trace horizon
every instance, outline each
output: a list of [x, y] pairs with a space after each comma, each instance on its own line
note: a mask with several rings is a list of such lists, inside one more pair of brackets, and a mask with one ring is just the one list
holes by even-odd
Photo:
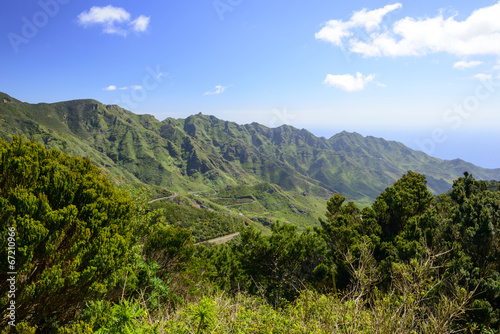
[[0, 43], [0, 89], [14, 98], [30, 103], [49, 103], [79, 99], [85, 95], [104, 104], [115, 104], [136, 114], [150, 114], [160, 121], [168, 117], [185, 118], [200, 112], [240, 124], [258, 123], [272, 128], [284, 124], [307, 130], [316, 136], [328, 138], [344, 130], [402, 143], [410, 148], [444, 160], [460, 159], [485, 168], [500, 168], [500, 157], [494, 154], [499, 141], [500, 65], [500, 1], [454, 2], [448, 0], [416, 2], [410, 1], [356, 1], [343, 4], [320, 0], [311, 3], [277, 1], [273, 3], [217, 0], [194, 5], [186, 3], [138, 3], [131, 1], [109, 1], [89, 4], [60, 0], [43, 0], [36, 2], [23, 0], [16, 3], [7, 3], [5, 12], [10, 14], [0, 24], [4, 36]]

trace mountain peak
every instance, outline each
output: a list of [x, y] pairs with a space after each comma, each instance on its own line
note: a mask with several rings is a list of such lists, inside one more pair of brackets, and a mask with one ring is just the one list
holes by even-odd
[[5, 93], [1, 92], [0, 93], [0, 103], [22, 103], [22, 102], [12, 97]]
[[358, 138], [365, 138], [364, 136], [356, 132], [349, 132], [345, 130], [342, 131], [332, 136], [330, 139], [334, 137], [341, 137]]
[[168, 118], [160, 122], [150, 115], [138, 115], [114, 105], [104, 105], [93, 99], [76, 100], [47, 104], [34, 104], [22, 103], [2, 92], [0, 96], [0, 137], [9, 140], [12, 135], [21, 135], [44, 143], [47, 147], [60, 149], [71, 154], [90, 156], [93, 162], [106, 169], [114, 176], [134, 182], [140, 182], [162, 186], [173, 190], [218, 188], [223, 185], [252, 184], [263, 182], [275, 184], [287, 191], [305, 192], [327, 197], [337, 191], [349, 199], [368, 204], [387, 187], [409, 170], [426, 175], [429, 187], [435, 194], [449, 190], [452, 181], [462, 175], [465, 168], [478, 179], [500, 179], [500, 170], [488, 170], [460, 161], [446, 162], [412, 150], [400, 143], [372, 137], [365, 137], [355, 132], [342, 131], [329, 139], [319, 138], [306, 130], [287, 125], [271, 128], [255, 123], [242, 125], [199, 113], [183, 119]]

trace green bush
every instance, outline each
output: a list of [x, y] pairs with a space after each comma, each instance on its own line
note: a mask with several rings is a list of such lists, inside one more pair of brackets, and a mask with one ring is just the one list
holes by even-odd
[[[77, 310], [85, 301], [103, 296], [121, 277], [131, 248], [132, 232], [129, 223], [133, 213], [133, 203], [127, 195], [116, 190], [99, 169], [88, 160], [80, 157], [71, 157], [56, 150], [49, 151], [33, 141], [25, 142], [19, 138], [14, 137], [11, 144], [0, 140], [0, 234], [5, 236], [8, 228], [16, 228], [16, 292], [17, 324], [25, 321], [42, 329], [51, 327], [72, 318]], [[6, 291], [5, 270], [0, 273], [0, 291]], [[8, 301], [3, 293], [0, 299], [0, 308], [4, 310]], [[0, 258], [0, 268], [7, 268], [7, 256]], [[0, 248], [6, 250], [7, 238], [1, 238]], [[5, 324], [6, 318], [1, 318], [0, 325]]]

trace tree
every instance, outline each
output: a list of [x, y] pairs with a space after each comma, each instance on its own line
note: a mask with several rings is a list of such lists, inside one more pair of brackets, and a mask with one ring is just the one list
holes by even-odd
[[427, 188], [425, 177], [426, 176], [409, 171], [404, 175], [390, 187], [386, 188], [384, 192], [378, 196], [372, 207], [377, 215], [379, 224], [382, 228], [384, 240], [391, 240], [403, 230], [410, 218], [421, 215], [435, 203], [433, 196]]
[[484, 275], [490, 275], [492, 271], [500, 269], [496, 261], [500, 255], [500, 197], [498, 192], [494, 193], [488, 190], [488, 184], [484, 181], [476, 181], [471, 175], [466, 172], [463, 177], [455, 181], [450, 196], [457, 204], [452, 212], [452, 218], [454, 223], [458, 228], [464, 251], [472, 258], [474, 262], [481, 270]]
[[320, 218], [321, 229], [318, 230], [329, 247], [329, 264], [333, 273], [336, 282], [335, 286], [344, 289], [351, 282], [352, 276], [349, 268], [349, 264], [346, 260], [345, 255], [349, 254], [357, 261], [361, 253], [360, 248], [363, 244], [367, 242], [374, 248], [379, 245], [381, 231], [374, 213], [372, 209], [368, 207], [360, 211], [358, 207], [351, 201], [344, 205], [345, 197], [335, 194], [327, 203], [327, 211], [325, 214], [325, 219]]
[[[241, 242], [234, 245], [230, 252], [224, 245], [219, 251], [210, 252], [211, 257], [210, 261], [215, 266], [217, 282], [221, 282], [220, 273], [225, 272], [229, 274], [231, 278], [238, 282], [223, 282], [224, 286], [238, 287], [238, 290], [247, 288], [250, 293], [259, 294], [267, 299], [274, 305], [279, 305], [286, 300], [294, 300], [305, 286], [319, 284], [324, 278], [320, 269], [326, 255], [326, 245], [318, 234], [309, 230], [298, 235], [296, 225], [278, 222], [271, 224], [272, 235], [268, 236], [264, 235], [259, 231], [249, 228], [241, 232]], [[221, 259], [228, 260], [222, 263]]]
[[498, 260], [500, 256], [500, 192], [489, 190], [488, 182], [475, 180], [472, 175], [466, 172], [463, 177], [455, 181], [452, 190], [449, 195], [455, 205], [450, 208], [451, 225], [450, 229], [453, 233], [449, 233], [444, 242], [450, 243], [455, 242], [455, 251], [451, 270], [464, 272], [463, 284], [470, 288], [478, 287], [479, 294], [473, 304], [474, 310], [474, 320], [478, 323], [496, 328], [500, 327], [500, 265]]
[[[65, 321], [74, 315], [75, 310], [87, 300], [104, 295], [117, 281], [122, 274], [122, 269], [127, 263], [132, 239], [130, 221], [133, 211], [133, 204], [130, 198], [123, 193], [116, 190], [100, 169], [94, 166], [88, 158], [72, 157], [55, 150], [48, 150], [33, 141], [27, 142], [15, 136], [11, 143], [0, 141], [0, 233], [5, 236], [8, 228], [16, 230], [16, 295], [17, 323], [26, 320], [42, 329], [50, 327], [52, 321]], [[1, 257], [0, 290], [6, 291], [5, 269], [7, 257]], [[2, 293], [0, 307], [4, 310], [8, 299]], [[1, 248], [6, 250], [6, 237], [0, 240]], [[0, 324], [6, 322], [4, 317]]]

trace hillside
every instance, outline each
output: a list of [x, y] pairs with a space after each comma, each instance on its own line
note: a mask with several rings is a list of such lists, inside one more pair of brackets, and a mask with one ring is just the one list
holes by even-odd
[[[498, 288], [500, 281], [500, 194], [497, 182], [476, 181], [469, 173], [456, 180], [450, 192], [437, 198], [427, 190], [425, 176], [409, 171], [377, 197], [373, 204], [362, 209], [336, 193], [326, 204], [326, 211], [318, 227], [300, 232], [294, 224], [275, 222], [267, 230], [238, 215], [226, 214], [187, 204], [192, 199], [165, 191], [157, 200], [146, 200], [150, 196], [141, 189], [142, 195], [135, 199], [117, 188], [89, 159], [70, 156], [58, 150], [48, 150], [38, 143], [15, 137], [10, 144], [0, 139], [0, 233], [9, 237], [0, 240], [1, 247], [9, 251], [9, 256], [0, 258], [0, 266], [16, 272], [0, 271], [0, 290], [9, 292], [0, 297], [0, 308], [9, 310], [0, 321], [1, 333], [234, 333], [329, 333], [342, 331], [352, 333], [497, 333], [500, 326]], [[220, 201], [237, 200], [239, 204], [218, 204], [223, 206], [252, 205], [267, 197], [268, 205], [280, 199], [282, 192], [277, 185], [262, 183], [254, 186], [227, 187], [205, 196], [217, 196]]]
[[[269, 128], [256, 123], [241, 125], [201, 114], [194, 115], [184, 119], [168, 118], [160, 122], [151, 115], [138, 115], [114, 105], [104, 105], [94, 100], [77, 100], [48, 104], [34, 104], [24, 103], [0, 92], [0, 137], [11, 141], [11, 135], [18, 135], [41, 142], [48, 148], [55, 148], [74, 155], [89, 156], [93, 162], [107, 171], [115, 182], [142, 183], [158, 186], [186, 194], [192, 192], [211, 192], [230, 186], [254, 186], [263, 182], [276, 185], [278, 190], [284, 198], [300, 194], [304, 197], [324, 199], [337, 192], [361, 204], [369, 204], [387, 187], [409, 170], [426, 175], [429, 189], [436, 195], [451, 190], [452, 180], [461, 176], [466, 169], [477, 179], [500, 179], [500, 169], [485, 169], [461, 160], [444, 161], [410, 149], [400, 143], [372, 137], [364, 137], [356, 133], [341, 132], [328, 139], [316, 137], [306, 130], [285, 125], [275, 128]], [[305, 208], [310, 204], [302, 202]]]

